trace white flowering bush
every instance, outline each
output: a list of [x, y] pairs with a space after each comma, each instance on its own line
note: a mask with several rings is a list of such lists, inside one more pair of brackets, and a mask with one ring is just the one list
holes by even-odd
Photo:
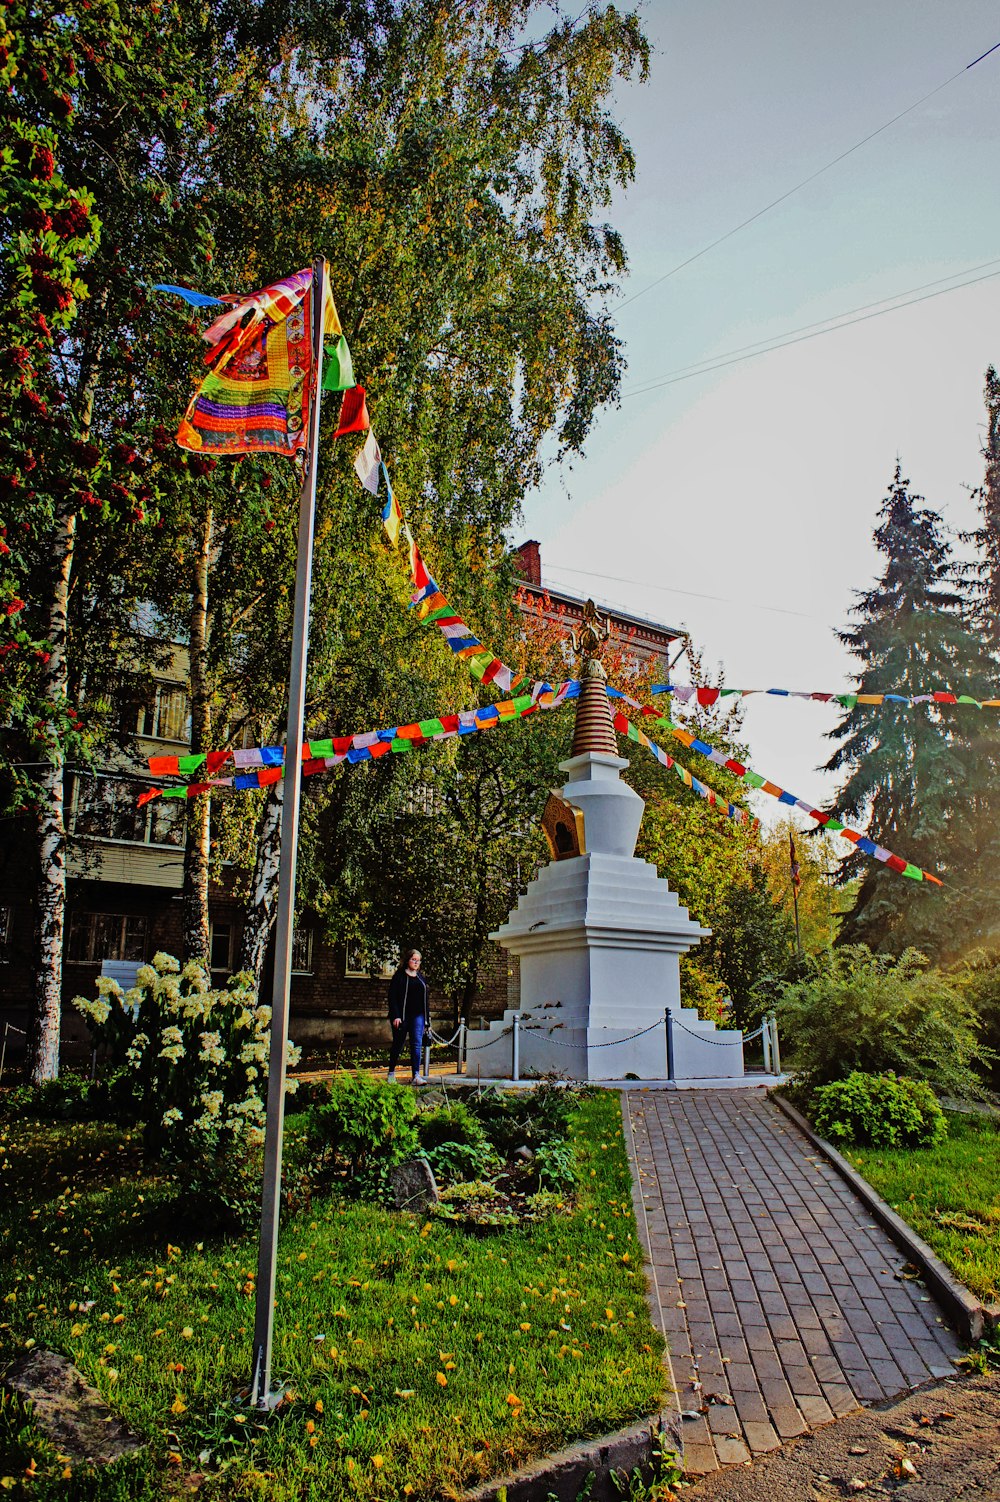
[[[153, 1155], [189, 1162], [258, 1146], [263, 1140], [270, 1039], [271, 1008], [259, 1002], [248, 973], [235, 974], [224, 988], [213, 989], [210, 975], [199, 961], [183, 965], [162, 951], [139, 969], [135, 986], [126, 991], [112, 978], [99, 977], [96, 998], [77, 997], [73, 1004], [85, 1019], [96, 1044], [127, 1070], [136, 1115], [143, 1125], [146, 1150]], [[297, 1064], [301, 1051], [289, 1043], [286, 1064]]]

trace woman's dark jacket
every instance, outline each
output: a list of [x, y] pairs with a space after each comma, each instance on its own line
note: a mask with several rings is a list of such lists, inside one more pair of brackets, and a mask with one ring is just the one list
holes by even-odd
[[390, 1020], [403, 1020], [423, 1012], [425, 1023], [429, 1025], [429, 989], [422, 971], [418, 971], [417, 975], [411, 977], [404, 967], [400, 967], [393, 976], [388, 986], [388, 1015]]

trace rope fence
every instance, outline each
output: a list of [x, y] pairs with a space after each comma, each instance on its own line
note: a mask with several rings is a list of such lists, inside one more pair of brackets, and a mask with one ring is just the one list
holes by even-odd
[[467, 1073], [470, 1053], [493, 1047], [506, 1037], [512, 1037], [511, 1078], [517, 1082], [520, 1077], [519, 1040], [522, 1035], [533, 1034], [555, 1047], [583, 1052], [618, 1047], [666, 1028], [668, 1078], [674, 1079], [674, 1046], [672, 1041], [675, 1027], [696, 1040], [714, 1047], [741, 1048], [762, 1038], [765, 1057], [765, 1071], [778, 1070], [779, 1059], [776, 1029], [770, 1013], [758, 1028], [748, 1034], [738, 1030], [736, 1038], [720, 1038], [695, 1030], [680, 1020], [670, 1008], [665, 1014], [646, 1027], [629, 1034], [602, 1042], [580, 1041], [555, 1037], [555, 1032], [572, 1025], [561, 1021], [550, 1026], [530, 1021], [531, 1013], [515, 1014], [509, 1025], [477, 1042], [471, 1042], [468, 1024], [463, 1020], [450, 1038], [446, 1038], [429, 1024], [425, 1033], [423, 1074], [430, 1075], [431, 1045], [458, 1049], [457, 1074]]
[[[662, 1020], [658, 1020], [645, 1029], [627, 1036], [602, 1043], [595, 1043], [591, 1044], [565, 1041], [553, 1038], [550, 1032], [547, 1036], [547, 1041], [561, 1047], [594, 1049], [612, 1047], [645, 1035], [655, 1030], [663, 1029], [664, 1024]], [[521, 1028], [522, 1033], [544, 1033], [546, 1029], [538, 1026]]]

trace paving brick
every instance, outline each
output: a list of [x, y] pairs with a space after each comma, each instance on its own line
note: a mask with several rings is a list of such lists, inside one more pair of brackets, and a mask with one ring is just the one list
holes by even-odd
[[807, 1432], [808, 1425], [796, 1405], [789, 1404], [771, 1406], [771, 1421], [778, 1433], [782, 1439], [788, 1439]]
[[708, 1419], [711, 1432], [715, 1435], [739, 1435], [741, 1428], [740, 1418], [735, 1408], [724, 1405], [712, 1404], [709, 1408]]
[[754, 1367], [749, 1364], [744, 1364], [729, 1362], [725, 1367], [725, 1373], [730, 1389], [735, 1395], [741, 1392], [758, 1394], [760, 1390], [759, 1378]]
[[718, 1435], [715, 1439], [715, 1447], [720, 1465], [742, 1465], [749, 1464], [752, 1458], [749, 1450], [742, 1440], [733, 1437]]
[[779, 1448], [782, 1442], [770, 1422], [746, 1421], [743, 1426], [743, 1432], [745, 1440], [753, 1454], [762, 1454]]
[[828, 1402], [820, 1395], [805, 1395], [796, 1393], [796, 1403], [806, 1422], [810, 1428], [816, 1428], [831, 1421], [835, 1416]]
[[765, 1423], [769, 1421], [767, 1404], [759, 1391], [734, 1391], [733, 1395], [736, 1411], [742, 1423], [755, 1422]]
[[683, 1462], [685, 1473], [692, 1476], [709, 1474], [718, 1470], [720, 1466], [716, 1453], [714, 1444], [710, 1442], [705, 1444], [690, 1443], [686, 1441], [683, 1444]]

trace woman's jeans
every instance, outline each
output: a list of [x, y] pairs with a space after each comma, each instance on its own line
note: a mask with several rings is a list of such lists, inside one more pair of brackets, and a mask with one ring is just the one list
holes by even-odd
[[394, 1027], [390, 1051], [389, 1069], [394, 1071], [402, 1051], [405, 1039], [409, 1037], [411, 1063], [414, 1077], [421, 1072], [421, 1054], [425, 1025], [425, 1016], [421, 1013], [405, 1018], [398, 1027]]

